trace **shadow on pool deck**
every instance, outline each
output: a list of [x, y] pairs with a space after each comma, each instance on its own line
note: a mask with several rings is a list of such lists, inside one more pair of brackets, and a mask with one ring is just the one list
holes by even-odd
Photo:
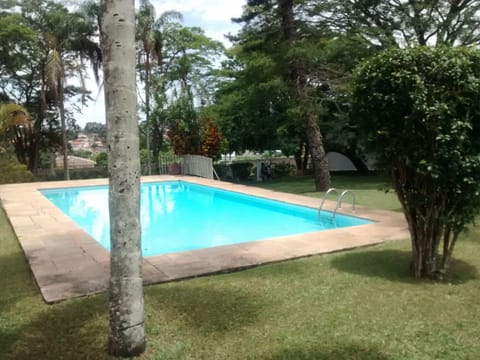
[[[37, 189], [103, 185], [108, 183], [107, 178], [86, 180], [0, 185], [0, 199], [25, 254], [34, 277], [45, 301], [51, 303], [71, 298], [106, 291], [109, 274], [109, 255], [107, 251], [41, 194]], [[354, 215], [372, 220], [374, 223], [358, 226], [275, 238], [258, 241], [148, 257], [144, 259], [144, 280], [146, 284], [165, 282], [209, 274], [226, 272], [264, 264], [324, 253], [339, 251], [376, 244], [389, 240], [403, 239], [408, 237], [408, 230], [402, 213], [371, 209], [358, 206]], [[152, 176], [141, 179], [143, 182], [166, 181], [184, 181], [305, 206], [317, 209], [319, 205], [319, 199], [195, 177], [181, 176]], [[326, 202], [324, 208], [333, 211], [334, 203]]]

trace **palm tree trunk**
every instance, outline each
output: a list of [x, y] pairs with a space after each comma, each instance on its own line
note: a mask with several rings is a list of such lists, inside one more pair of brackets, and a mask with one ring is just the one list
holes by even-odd
[[109, 171], [110, 177], [109, 196], [111, 248], [110, 253], [110, 287], [109, 291], [110, 313], [110, 328], [108, 350], [111, 355], [124, 357], [140, 355], [145, 349], [143, 285], [141, 267], [142, 257], [141, 253], [140, 214], [140, 167], [138, 126], [136, 116], [135, 41], [135, 17], [134, 0], [102, 0], [102, 43], [104, 59], [104, 83], [106, 104], [107, 138], [109, 157]]
[[147, 51], [146, 56], [145, 91], [146, 128], [146, 138], [147, 160], [147, 167], [148, 175], [152, 175], [151, 159], [150, 148], [150, 77], [151, 69], [150, 56]]
[[[60, 113], [61, 123], [62, 146], [63, 152], [63, 156], [64, 172], [65, 180], [70, 180], [70, 176], [68, 160], [68, 146], [66, 126], [65, 112], [64, 101], [64, 82], [62, 77], [59, 81], [60, 86], [59, 87], [58, 101]], [[63, 70], [62, 75], [63, 77]]]

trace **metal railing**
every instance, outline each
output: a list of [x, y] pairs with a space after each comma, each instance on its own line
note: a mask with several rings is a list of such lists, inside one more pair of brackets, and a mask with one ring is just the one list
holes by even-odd
[[355, 195], [352, 191], [348, 190], [344, 190], [340, 194], [337, 189], [333, 188], [329, 188], [325, 193], [323, 197], [320, 205], [318, 211], [318, 216], [320, 220], [320, 218], [322, 209], [327, 198], [330, 193], [334, 193], [337, 195], [337, 199], [335, 208], [333, 212], [332, 218], [335, 219], [335, 216], [339, 208], [340, 209], [341, 208], [343, 199], [345, 195], [350, 194], [352, 197], [352, 212], [355, 212], [355, 204], [356, 202]]

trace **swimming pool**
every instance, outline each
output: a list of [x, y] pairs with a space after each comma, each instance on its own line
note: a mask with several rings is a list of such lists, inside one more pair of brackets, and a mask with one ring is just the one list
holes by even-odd
[[[317, 210], [305, 207], [195, 184], [183, 181], [142, 183], [141, 197], [142, 253], [147, 256], [260, 240], [350, 226], [369, 224], [369, 220], [337, 214], [333, 223], [331, 213], [326, 212], [319, 219]], [[87, 232], [106, 249], [110, 248], [109, 231], [108, 186], [84, 187], [41, 190], [42, 194]]]

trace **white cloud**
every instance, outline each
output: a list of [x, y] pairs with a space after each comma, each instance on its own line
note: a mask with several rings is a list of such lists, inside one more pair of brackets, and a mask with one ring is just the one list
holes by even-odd
[[204, 22], [215, 21], [230, 21], [231, 18], [240, 16], [242, 10], [242, 6], [247, 2], [244, 0], [154, 0], [152, 2], [158, 11], [162, 12], [168, 10], [175, 10], [181, 12], [193, 12], [199, 15]]
[[[230, 44], [224, 36], [229, 33], [235, 34], [240, 28], [240, 26], [231, 22], [231, 18], [239, 17], [242, 13], [242, 6], [246, 4], [246, 0], [150, 0], [156, 9], [157, 16], [166, 11], [174, 10], [180, 12], [184, 15], [184, 26], [196, 26], [204, 29], [206, 35], [211, 38], [223, 42], [227, 48]], [[98, 89], [94, 81], [88, 81], [88, 87], [92, 92], [92, 96], [96, 99], [90, 103], [81, 111], [84, 113], [75, 116], [79, 125], [84, 127], [87, 122], [98, 122], [105, 123], [105, 111], [104, 104], [103, 89]]]
[[247, 2], [244, 0], [153, 0], [152, 3], [154, 5], [158, 15], [165, 11], [174, 10], [180, 12], [184, 15], [184, 24], [187, 26], [197, 26], [205, 30], [206, 35], [213, 39], [223, 42], [226, 46], [230, 45], [225, 35], [229, 33], [235, 34], [241, 26], [230, 21], [232, 18], [239, 17], [242, 13], [242, 6]]

